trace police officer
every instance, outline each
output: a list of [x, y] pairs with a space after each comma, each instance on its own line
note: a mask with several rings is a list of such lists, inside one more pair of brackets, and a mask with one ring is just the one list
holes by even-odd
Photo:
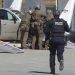
[[[53, 18], [54, 18], [53, 15], [52, 10], [47, 10], [46, 13], [46, 18], [43, 24], [43, 30], [45, 27], [47, 22]], [[48, 44], [47, 44], [49, 41], [49, 39], [47, 43], [46, 38], [45, 34], [46, 35], [48, 35], [44, 33], [43, 39], [42, 42], [42, 47], [45, 48], [47, 47], [48, 49]]]
[[[38, 5], [36, 5], [35, 9], [32, 14], [31, 21], [31, 27], [30, 32], [32, 36], [32, 40], [33, 38], [32, 43], [32, 48], [35, 49], [39, 49], [39, 38], [40, 26], [40, 21], [41, 17], [40, 6]], [[32, 29], [33, 29], [33, 30], [32, 31]], [[32, 32], [34, 33], [31, 33]]]
[[60, 13], [57, 9], [53, 14], [54, 16], [55, 17], [46, 23], [47, 24], [44, 30], [44, 32], [45, 34], [50, 34], [48, 35], [47, 35], [47, 39], [49, 39], [49, 43], [50, 57], [50, 67], [51, 71], [50, 74], [55, 74], [55, 60], [56, 50], [57, 52], [57, 56], [59, 64], [59, 70], [61, 70], [62, 71], [64, 67], [64, 63], [63, 56], [64, 50], [65, 40], [64, 35], [65, 31], [68, 32], [70, 31], [68, 30], [70, 30], [68, 25], [67, 22], [62, 19], [59, 18]]
[[[30, 22], [32, 11], [33, 10], [29, 9], [25, 16], [22, 17], [22, 21], [20, 26], [19, 27], [21, 30], [21, 48], [27, 48], [26, 45], [27, 40], [28, 36], [28, 34]], [[25, 35], [25, 39], [24, 37]], [[25, 42], [25, 46], [24, 44]]]

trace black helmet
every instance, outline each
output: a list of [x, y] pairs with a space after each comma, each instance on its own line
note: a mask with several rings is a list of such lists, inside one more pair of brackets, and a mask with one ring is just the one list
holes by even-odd
[[55, 16], [59, 16], [60, 15], [60, 11], [58, 10], [57, 10], [53, 12], [54, 17]]

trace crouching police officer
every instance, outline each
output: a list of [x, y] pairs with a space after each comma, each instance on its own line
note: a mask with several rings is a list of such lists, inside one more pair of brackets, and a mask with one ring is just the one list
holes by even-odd
[[57, 52], [57, 56], [59, 64], [59, 70], [62, 71], [64, 67], [64, 63], [63, 60], [64, 62], [63, 57], [65, 42], [64, 34], [66, 32], [64, 31], [69, 32], [69, 30], [70, 30], [68, 25], [67, 22], [62, 19], [59, 18], [60, 13], [57, 9], [53, 14], [54, 18], [52, 19], [46, 23], [46, 27], [44, 29], [44, 33], [47, 34], [49, 34], [49, 37], [48, 35], [46, 37], [50, 38], [49, 39], [49, 43], [50, 57], [50, 67], [51, 71], [50, 74], [55, 74], [55, 60], [56, 50]]

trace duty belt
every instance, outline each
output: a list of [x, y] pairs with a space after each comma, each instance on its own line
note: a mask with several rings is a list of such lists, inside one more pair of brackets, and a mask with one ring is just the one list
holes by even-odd
[[53, 33], [52, 32], [51, 37], [64, 37], [64, 33], [60, 34], [62, 33]]

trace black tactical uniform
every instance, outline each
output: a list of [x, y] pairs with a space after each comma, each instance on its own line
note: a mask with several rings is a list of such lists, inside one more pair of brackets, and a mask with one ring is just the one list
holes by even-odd
[[46, 23], [46, 27], [44, 28], [44, 32], [46, 36], [46, 41], [49, 37], [49, 43], [50, 47], [49, 45], [50, 55], [50, 64], [51, 74], [55, 74], [55, 58], [56, 52], [57, 50], [57, 56], [59, 64], [60, 62], [59, 69], [62, 70], [63, 70], [64, 66], [63, 65], [63, 54], [64, 50], [65, 40], [64, 35], [65, 31], [69, 32], [69, 27], [67, 23], [67, 22], [62, 19], [59, 18], [59, 13], [60, 15], [59, 11], [55, 11], [54, 14], [54, 18], [47, 22]]

